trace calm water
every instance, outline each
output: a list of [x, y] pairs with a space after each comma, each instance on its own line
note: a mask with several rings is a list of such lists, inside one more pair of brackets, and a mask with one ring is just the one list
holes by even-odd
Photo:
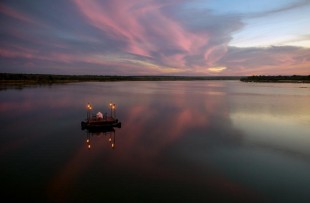
[[[141, 82], [81, 83], [6, 90], [0, 91], [0, 165], [1, 199], [16, 200], [37, 200], [43, 202], [212, 202], [218, 201], [233, 202], [310, 202], [310, 84], [266, 84], [244, 83], [237, 81], [174, 81], [172, 82]], [[110, 113], [107, 104], [111, 101], [117, 104], [116, 115], [122, 123], [122, 128], [115, 128], [115, 132], [106, 132], [90, 133], [81, 130], [80, 123], [86, 116], [85, 106], [89, 101], [93, 106], [93, 114], [99, 111]]]

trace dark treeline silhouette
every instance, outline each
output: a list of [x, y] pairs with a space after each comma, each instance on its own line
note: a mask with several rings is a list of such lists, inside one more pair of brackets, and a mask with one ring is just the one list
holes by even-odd
[[292, 82], [309, 83], [310, 81], [310, 75], [300, 75], [284, 76], [280, 75], [276, 76], [271, 76], [260, 75], [256, 76], [242, 77], [240, 80], [244, 82]]
[[14, 82], [35, 83], [42, 84], [63, 83], [72, 82], [95, 81], [165, 81], [186, 80], [240, 80], [241, 77], [235, 76], [116, 76], [94, 75], [64, 75], [42, 74], [30, 74], [0, 73], [0, 78], [1, 82]]
[[67, 75], [45, 74], [34, 74], [12, 73], [0, 73], [0, 79], [1, 83], [15, 83], [38, 84], [43, 84], [64, 83], [75, 82], [98, 81], [154, 81], [167, 81], [206, 80], [239, 80], [245, 82], [305, 82], [310, 83], [310, 75], [299, 75], [285, 76], [281, 75], [275, 76], [267, 76], [263, 75], [251, 76], [192, 76], [124, 76], [102, 75]]

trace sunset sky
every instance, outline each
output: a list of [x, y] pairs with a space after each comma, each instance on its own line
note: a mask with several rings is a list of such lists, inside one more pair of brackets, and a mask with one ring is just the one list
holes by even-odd
[[90, 0], [0, 0], [0, 72], [19, 73], [29, 73], [111, 75], [198, 75], [202, 76], [223, 75], [310, 75], [310, 0], [261, 0], [257, 1], [243, 0]]

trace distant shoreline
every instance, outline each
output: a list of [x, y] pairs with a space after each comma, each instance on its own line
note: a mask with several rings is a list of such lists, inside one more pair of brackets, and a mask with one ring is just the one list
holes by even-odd
[[250, 76], [241, 78], [240, 81], [245, 82], [255, 82], [276, 83], [310, 83], [310, 75], [301, 75], [283, 76], [267, 76], [262, 75], [258, 76]]
[[0, 73], [0, 79], [1, 83], [10, 84], [14, 83], [19, 84], [23, 83], [26, 84], [48, 84], [61, 83], [84, 82], [103, 82], [124, 81], [182, 81], [205, 80], [239, 80], [243, 77], [239, 76], [128, 76], [94, 75], [64, 75], [42, 74], [26, 74], [4, 73]]
[[258, 76], [124, 76], [102, 75], [71, 75], [37, 74], [8, 73], [0, 73], [1, 86], [9, 86], [46, 85], [59, 84], [79, 82], [106, 82], [129, 81], [191, 81], [214, 80], [238, 80], [244, 82], [258, 82], [281, 83], [310, 83], [310, 75], [276, 76], [266, 76], [262, 75]]

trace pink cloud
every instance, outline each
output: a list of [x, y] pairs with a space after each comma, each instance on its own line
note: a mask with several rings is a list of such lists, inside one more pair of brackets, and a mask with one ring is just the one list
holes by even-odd
[[2, 13], [6, 15], [7, 16], [14, 18], [23, 22], [29, 23], [32, 24], [39, 24], [38, 22], [29, 16], [23, 13], [11, 8], [7, 6], [3, 5], [0, 4], [0, 13]]
[[145, 42], [145, 39], [143, 39], [143, 30], [136, 20], [133, 15], [128, 13], [130, 8], [130, 4], [126, 1], [121, 4], [117, 1], [110, 1], [106, 4], [104, 6], [99, 3], [95, 1], [88, 2], [77, 0], [74, 1], [82, 13], [92, 25], [96, 27], [104, 32], [109, 34], [114, 39], [122, 40], [128, 44], [127, 49], [132, 52], [141, 55], [148, 56], [147, 50], [143, 50], [138, 46], [136, 46], [133, 42], [141, 41], [141, 43]]
[[[204, 33], [193, 33], [189, 31], [179, 22], [165, 15], [160, 9], [163, 5], [153, 1], [149, 1], [147, 5], [140, 6], [141, 1], [125, 1], [121, 3], [118, 1], [109, 1], [103, 5], [98, 1], [87, 2], [80, 0], [74, 0], [77, 6], [88, 21], [88, 22], [102, 31], [109, 34], [111, 38], [118, 40], [126, 44], [124, 51], [141, 56], [152, 57], [152, 52], [164, 52], [168, 49], [175, 50], [188, 54], [196, 54], [202, 49], [200, 48], [208, 43], [209, 37]], [[173, 54], [173, 53], [166, 57], [173, 59], [177, 58], [182, 58], [179, 53]], [[185, 62], [181, 63], [178, 63], [179, 66], [185, 66]]]
[[259, 48], [230, 48], [225, 56], [219, 61], [228, 68], [224, 71], [230, 75], [234, 75], [238, 74], [241, 75], [292, 75], [296, 74], [301, 75], [306, 75], [310, 74], [309, 68], [310, 64], [310, 56], [309, 58], [310, 51], [309, 49], [296, 47], [282, 46], [277, 47]]
[[218, 45], [210, 48], [205, 52], [204, 56], [206, 63], [208, 66], [212, 66], [216, 65], [216, 62], [220, 59], [226, 54], [227, 50], [227, 46], [225, 45]]
[[31, 52], [27, 52], [15, 50], [7, 49], [0, 48], [0, 55], [1, 57], [12, 58], [33, 58], [33, 54]]
[[[198, 10], [184, 9], [184, 0], [164, 1], [150, 0], [142, 1], [138, 0], [122, 1], [107, 0], [103, 1], [97, 0], [88, 1], [80, 0], [72, 0], [56, 12], [61, 15], [60, 18], [53, 13], [36, 12], [42, 9], [42, 4], [34, 4], [28, 7], [19, 6], [15, 8], [13, 3], [0, 3], [0, 14], [6, 21], [1, 28], [3, 35], [1, 42], [0, 55], [4, 60], [8, 71], [17, 69], [28, 72], [34, 71], [53, 72], [56, 63], [59, 70], [69, 73], [75, 69], [79, 74], [90, 73], [89, 69], [97, 74], [150, 75], [154, 74], [193, 75], [221, 75], [276, 74], [309, 74], [309, 49], [279, 48], [275, 49], [271, 48], [253, 47], [248, 49], [244, 48], [228, 47], [233, 32], [240, 30], [243, 25], [239, 17], [215, 15], [207, 11], [199, 12]], [[220, 67], [226, 67], [225, 71], [220, 72], [208, 71]], [[63, 16], [68, 16], [68, 20], [62, 18], [62, 12], [66, 12]], [[42, 62], [46, 62], [46, 68], [42, 69]], [[73, 3], [74, 7], [69, 3]], [[69, 10], [66, 6], [70, 6]]]
[[[153, 68], [148, 69], [143, 63], [139, 64], [131, 63], [125, 59], [115, 59], [104, 56], [100, 57], [96, 54], [92, 55], [93, 54], [84, 54], [70, 53], [51, 51], [46, 51], [46, 53], [43, 53], [38, 50], [34, 49], [30, 49], [22, 47], [17, 46], [13, 46], [10, 48], [0, 48], [0, 57], [11, 59], [26, 59], [27, 61], [23, 64], [25, 68], [37, 61], [44, 61], [48, 66], [49, 62], [55, 63], [68, 64], [79, 63], [83, 63], [101, 66], [106, 67], [114, 67], [118, 73], [130, 75], [133, 71], [139, 74], [158, 74], [160, 70], [156, 69], [151, 69]], [[86, 68], [83, 72], [89, 72]]]
[[23, 47], [19, 47], [13, 46], [13, 48], [0, 48], [0, 55], [1, 57], [10, 58], [18, 58], [31, 59], [35, 59], [49, 61], [56, 61], [67, 62], [72, 61], [75, 56], [70, 54], [55, 53], [45, 54], [45, 55], [34, 49], [28, 49]]
[[[46, 50], [46, 53], [40, 53], [34, 50], [26, 51], [20, 49], [10, 48], [0, 50], [0, 55], [7, 58], [21, 58], [42, 60], [66, 63], [83, 62], [96, 65], [115, 66], [119, 65], [123, 68], [123, 72], [135, 70], [135, 74], [160, 74], [160, 68], [165, 67], [173, 68], [182, 72], [184, 69], [193, 68], [192, 64], [188, 63], [187, 56], [205, 56], [206, 64], [215, 64], [220, 58], [225, 51], [225, 47], [217, 46], [206, 48], [210, 40], [210, 36], [206, 31], [194, 32], [186, 27], [182, 22], [164, 12], [164, 8], [175, 4], [179, 1], [167, 2], [158, 2], [151, 0], [146, 3], [136, 0], [122, 2], [116, 1], [91, 1], [73, 0], [78, 9], [87, 22], [98, 29], [112, 40], [121, 45], [120, 49], [126, 53], [137, 55], [139, 61], [144, 62], [143, 56], [153, 64], [159, 67], [157, 70], [145, 67], [143, 70], [143, 63], [132, 64], [122, 57], [118, 60], [100, 59], [92, 54], [70, 53], [64, 53], [50, 50]], [[60, 44], [57, 40], [54, 42], [49, 42], [33, 36], [27, 33], [21, 33], [15, 28], [10, 28], [10, 33], [19, 39], [28, 41], [37, 46], [51, 47], [60, 50], [66, 50], [66, 44]], [[1, 6], [1, 12], [7, 15], [23, 21], [34, 24], [38, 24], [36, 21], [24, 14], [5, 6]], [[199, 64], [198, 69], [205, 69], [207, 66]]]

